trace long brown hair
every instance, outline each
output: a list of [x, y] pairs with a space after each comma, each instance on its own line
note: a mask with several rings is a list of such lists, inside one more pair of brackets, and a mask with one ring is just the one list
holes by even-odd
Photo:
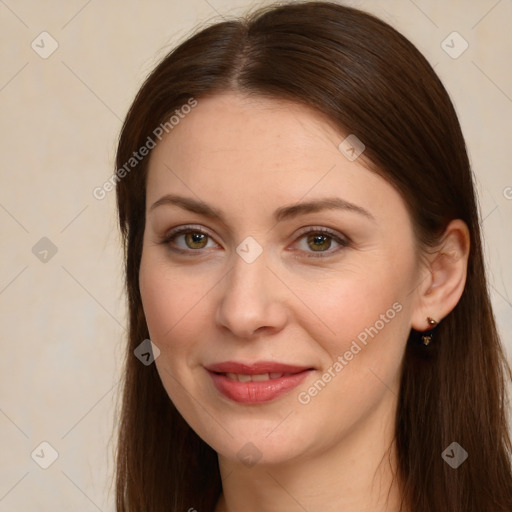
[[[461, 218], [469, 227], [471, 244], [465, 288], [458, 304], [436, 329], [435, 340], [428, 348], [414, 342], [416, 334], [412, 329], [405, 355], [396, 420], [396, 443], [399, 464], [398, 472], [405, 510], [417, 512], [510, 512], [512, 508], [511, 443], [507, 426], [507, 384], [512, 378], [512, 373], [500, 343], [488, 293], [482, 253], [480, 227], [471, 171], [463, 136], [452, 102], [431, 66], [411, 43], [388, 24], [363, 11], [328, 2], [295, 2], [263, 9], [242, 19], [221, 22], [201, 30], [168, 54], [145, 81], [129, 110], [120, 137], [117, 154], [117, 203], [125, 250], [126, 283], [129, 305], [129, 331], [123, 399], [119, 430], [116, 480], [117, 512], [212, 511], [222, 488], [216, 452], [195, 434], [174, 407], [164, 389], [154, 364], [145, 367], [132, 353], [148, 335], [138, 283], [145, 218], [145, 186], [148, 156], [132, 168], [125, 166], [135, 152], [155, 136], [155, 130], [193, 97], [197, 101], [216, 92], [233, 91], [291, 101], [310, 106], [321, 112], [344, 133], [354, 134], [367, 146], [364, 154], [372, 169], [398, 188], [409, 210], [420, 247], [433, 247], [451, 219]], [[469, 454], [468, 459], [455, 470], [440, 455], [454, 440]]]

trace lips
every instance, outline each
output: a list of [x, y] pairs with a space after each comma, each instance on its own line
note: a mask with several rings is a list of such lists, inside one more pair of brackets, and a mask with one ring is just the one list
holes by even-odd
[[212, 379], [214, 384], [218, 391], [228, 398], [236, 402], [248, 404], [253, 404], [271, 401], [276, 399], [300, 384], [313, 370], [311, 367], [306, 367], [273, 362], [257, 362], [249, 364], [230, 361], [209, 365], [205, 367]]

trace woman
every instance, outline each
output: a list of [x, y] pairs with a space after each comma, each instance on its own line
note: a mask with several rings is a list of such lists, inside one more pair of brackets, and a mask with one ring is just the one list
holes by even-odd
[[415, 47], [387, 24], [366, 13], [329, 2], [292, 3], [263, 10], [246, 19], [222, 22], [200, 31], [169, 54], [152, 73], [139, 92], [124, 122], [117, 154], [117, 193], [120, 225], [124, 237], [130, 330], [117, 465], [117, 511], [310, 511], [495, 512], [512, 510], [511, 446], [507, 426], [505, 385], [512, 376], [502, 351], [486, 287], [479, 223], [469, 163], [461, 130], [449, 96], [432, 69]]

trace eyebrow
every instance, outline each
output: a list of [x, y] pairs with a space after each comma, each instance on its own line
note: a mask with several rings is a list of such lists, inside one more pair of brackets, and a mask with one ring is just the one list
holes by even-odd
[[[309, 213], [313, 213], [325, 210], [340, 210], [354, 212], [362, 215], [375, 222], [374, 216], [368, 211], [362, 207], [347, 201], [338, 197], [327, 197], [316, 200], [307, 202], [302, 202], [291, 205], [281, 207], [275, 210], [273, 216], [275, 221], [279, 222]], [[159, 199], [149, 207], [149, 212], [162, 205], [175, 205], [191, 212], [199, 214], [214, 220], [217, 220], [226, 225], [227, 223], [222, 211], [202, 201], [182, 196], [171, 194], [167, 194]]]

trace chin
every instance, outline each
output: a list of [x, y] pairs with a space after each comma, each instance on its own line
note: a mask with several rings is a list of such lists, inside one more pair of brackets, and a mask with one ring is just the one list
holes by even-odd
[[[257, 419], [253, 417], [242, 421], [230, 422], [223, 422], [224, 430], [216, 429], [214, 433], [207, 425], [203, 424], [196, 431], [200, 437], [216, 451], [220, 457], [228, 460], [235, 465], [241, 464], [248, 467], [256, 465], [265, 466], [285, 464], [298, 458], [305, 456], [313, 447], [311, 441], [316, 438], [315, 434], [306, 429], [302, 418], [297, 422], [297, 426], [302, 427], [300, 432], [295, 431], [291, 432], [285, 428], [280, 429], [279, 425], [282, 419]], [[306, 444], [305, 439], [311, 440]], [[281, 426], [284, 427], [285, 420]]]

